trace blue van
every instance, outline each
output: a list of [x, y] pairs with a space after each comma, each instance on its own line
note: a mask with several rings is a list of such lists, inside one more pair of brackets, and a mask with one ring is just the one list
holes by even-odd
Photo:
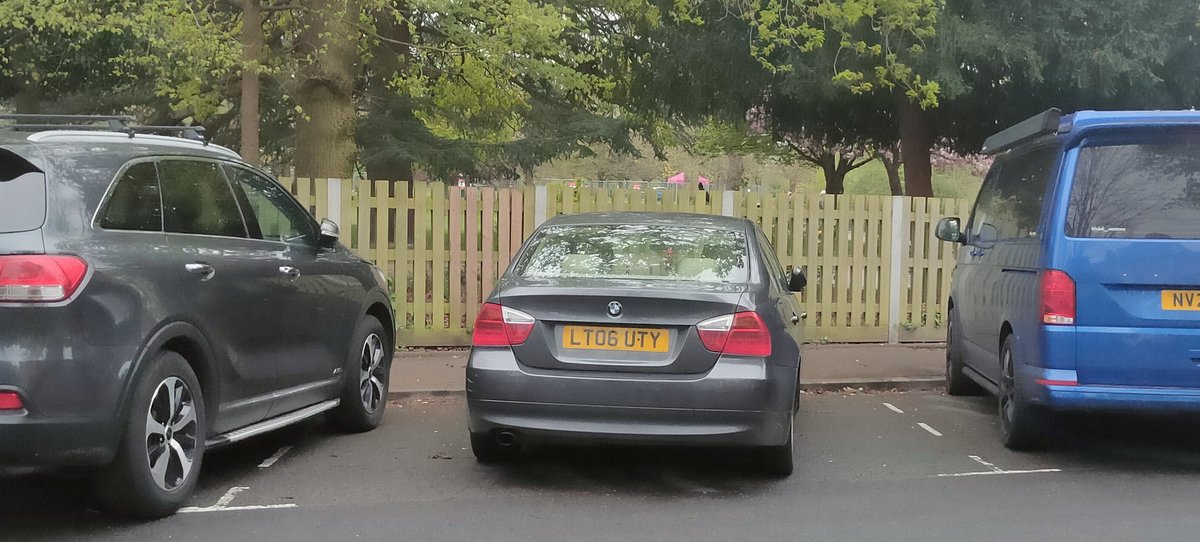
[[935, 231], [943, 241], [962, 243], [949, 301], [946, 382], [950, 395], [965, 395], [985, 390], [997, 396], [1002, 440], [1009, 449], [1034, 449], [1050, 443], [1054, 412], [1086, 410], [1200, 411], [1200, 112], [1080, 112], [1066, 116], [1053, 109], [994, 135], [985, 142], [984, 152], [996, 156], [965, 227], [957, 217], [944, 218]]

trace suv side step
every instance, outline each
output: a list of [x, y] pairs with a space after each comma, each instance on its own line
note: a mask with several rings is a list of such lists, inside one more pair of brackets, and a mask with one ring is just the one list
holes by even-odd
[[340, 403], [340, 399], [333, 399], [295, 411], [211, 438], [206, 441], [206, 447], [213, 448], [234, 443], [239, 441], [284, 427], [312, 417], [337, 407]]

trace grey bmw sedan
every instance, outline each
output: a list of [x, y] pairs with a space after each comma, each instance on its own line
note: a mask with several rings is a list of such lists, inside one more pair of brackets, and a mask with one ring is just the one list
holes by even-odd
[[759, 463], [774, 474], [789, 475], [793, 467], [793, 425], [798, 397], [802, 313], [793, 294], [806, 286], [802, 270], [785, 271], [766, 237], [752, 221], [727, 217], [667, 213], [599, 213], [557, 217], [542, 225], [523, 246], [478, 314], [466, 376], [471, 446], [479, 461], [490, 462], [513, 457], [527, 441], [728, 446], [745, 447], [760, 455]]

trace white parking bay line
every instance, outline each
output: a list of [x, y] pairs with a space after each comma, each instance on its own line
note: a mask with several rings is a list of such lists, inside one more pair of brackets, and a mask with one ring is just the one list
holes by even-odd
[[886, 402], [881, 403], [886, 407], [894, 412], [902, 414], [905, 412], [892, 404], [887, 402]]
[[283, 446], [274, 454], [266, 459], [257, 466], [263, 469], [268, 468], [275, 464], [284, 455], [293, 447], [290, 446]]
[[988, 471], [971, 472], [947, 474], [938, 474], [937, 477], [961, 477], [991, 475], [1026, 474], [1063, 472], [1059, 469], [1055, 468], [1041, 469], [1013, 470], [1005, 470], [987, 461], [976, 455], [967, 455], [970, 459], [988, 468]]
[[931, 434], [937, 437], [943, 437], [942, 433], [938, 432], [938, 431], [927, 424], [922, 422], [918, 422], [918, 426], [919, 426]]
[[293, 503], [268, 505], [228, 506], [240, 493], [250, 488], [243, 486], [236, 486], [231, 488], [221, 497], [217, 501], [213, 506], [207, 507], [187, 507], [179, 509], [178, 513], [184, 514], [191, 513], [223, 512], [236, 511], [274, 509], [294, 508], [298, 506]]
[[298, 505], [291, 503], [286, 504], [264, 505], [254, 505], [227, 507], [187, 507], [179, 510], [176, 512], [182, 514], [193, 513], [226, 512], [254, 510], [281, 509], [296, 508]]
[[982, 471], [976, 472], [945, 474], [938, 474], [937, 477], [967, 477], [972, 476], [995, 475], [1027, 474], [1042, 473], [1053, 473], [1062, 472], [1062, 469], [1053, 468], [1048, 469], [1013, 470]]

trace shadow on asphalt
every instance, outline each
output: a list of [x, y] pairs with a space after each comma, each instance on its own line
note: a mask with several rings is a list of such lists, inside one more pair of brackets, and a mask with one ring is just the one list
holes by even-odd
[[[24, 541], [39, 539], [56, 540], [73, 537], [87, 538], [88, 533], [118, 530], [147, 522], [121, 520], [108, 517], [95, 510], [92, 483], [85, 472], [67, 471], [21, 473], [14, 475], [0, 473], [0, 541], [9, 540], [8, 531], [21, 532], [20, 539]], [[210, 506], [213, 502], [198, 502], [198, 499], [215, 501], [221, 493], [257, 469], [257, 465], [283, 444], [293, 444], [314, 438], [318, 439], [329, 432], [324, 424], [314, 421], [286, 428], [262, 437], [210, 451], [205, 456], [202, 473], [191, 506]]]
[[[754, 462], [754, 455], [745, 449], [614, 446], [585, 447], [544, 445], [526, 449], [519, 459], [502, 463], [479, 466], [497, 478], [493, 482], [520, 489], [599, 494], [662, 496], [703, 495], [729, 497], [763, 492], [784, 479], [766, 474]], [[798, 467], [795, 477], [803, 477]]]
[[[1200, 474], [1200, 417], [1195, 414], [1157, 414], [1074, 413], [1055, 415], [1052, 427], [1052, 444], [1047, 449], [1027, 453], [1043, 455], [1049, 462], [1058, 461], [1078, 469], [1109, 470], [1122, 472], [1173, 473]], [[966, 398], [973, 408], [992, 416], [996, 409], [994, 397]]]

